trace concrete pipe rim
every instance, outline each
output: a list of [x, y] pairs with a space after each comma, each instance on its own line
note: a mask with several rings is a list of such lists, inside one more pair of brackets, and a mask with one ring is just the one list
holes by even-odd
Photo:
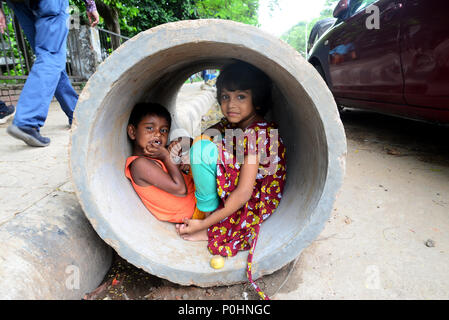
[[[346, 150], [346, 139], [333, 97], [318, 73], [292, 48], [280, 40], [254, 27], [231, 21], [208, 19], [174, 22], [158, 26], [141, 33], [130, 39], [97, 68], [97, 72], [89, 79], [80, 96], [75, 112], [70, 141], [70, 169], [77, 196], [88, 220], [103, 240], [115, 249], [118, 254], [132, 264], [152, 274], [178, 284], [203, 286], [228, 285], [246, 281], [246, 259], [248, 251], [241, 252], [235, 257], [228, 259], [224, 268], [219, 270], [210, 269], [206, 244], [189, 244], [180, 239], [170, 239], [178, 235], [169, 229], [168, 223], [156, 221], [149, 212], [143, 216], [143, 206], [124, 175], [124, 160], [129, 154], [124, 127], [133, 104], [139, 100], [155, 100], [166, 104], [171, 111], [179, 88], [189, 75], [204, 68], [219, 67], [235, 59], [248, 61], [264, 71], [275, 81], [277, 98], [273, 118], [279, 117], [280, 132], [287, 145], [287, 182], [285, 195], [277, 211], [262, 226], [253, 262], [253, 275], [254, 279], [278, 270], [296, 258], [320, 233], [328, 218], [344, 177]], [[144, 233], [143, 226], [151, 226], [167, 243], [167, 248], [161, 248], [157, 235]], [[286, 234], [272, 231], [285, 226], [288, 217], [290, 221]], [[190, 256], [183, 255], [175, 248], [180, 243]], [[148, 241], [150, 249], [142, 247], [141, 241]], [[163, 91], [164, 86], [171, 88], [168, 93]], [[293, 125], [281, 127], [293, 120]], [[128, 206], [123, 203], [123, 199], [128, 199]], [[313, 174], [304, 169], [309, 166]], [[301, 146], [306, 152], [299, 153]], [[288, 172], [290, 166], [293, 174]]]

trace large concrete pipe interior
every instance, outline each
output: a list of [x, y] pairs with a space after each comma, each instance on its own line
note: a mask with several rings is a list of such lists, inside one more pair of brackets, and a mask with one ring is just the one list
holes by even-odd
[[229, 21], [215, 20], [196, 20], [165, 24], [141, 33], [128, 41], [108, 58], [91, 78], [80, 96], [72, 129], [70, 157], [71, 169], [77, 195], [86, 215], [99, 235], [126, 260], [152, 274], [179, 284], [193, 284], [201, 286], [224, 285], [246, 281], [246, 269], [247, 251], [240, 252], [236, 257], [227, 259], [223, 269], [213, 270], [209, 264], [211, 256], [204, 242], [190, 242], [182, 240], [176, 233], [173, 224], [157, 221], [145, 208], [124, 175], [125, 161], [131, 151], [125, 129], [133, 106], [137, 101], [153, 101], [163, 103], [173, 112], [178, 91], [188, 76], [203, 69], [218, 68], [235, 59], [246, 61], [265, 71], [275, 83], [272, 118], [279, 123], [281, 137], [287, 146], [287, 182], [284, 196], [278, 209], [262, 226], [253, 262], [254, 279], [276, 271], [297, 257], [321, 232], [330, 213], [344, 174], [346, 150], [345, 134], [332, 96], [319, 74], [290, 46], [254, 27]]

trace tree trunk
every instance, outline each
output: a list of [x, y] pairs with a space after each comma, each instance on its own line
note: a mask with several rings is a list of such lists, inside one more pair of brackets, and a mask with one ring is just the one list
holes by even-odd
[[[107, 30], [115, 33], [120, 35], [120, 27], [119, 20], [118, 11], [115, 7], [110, 7], [103, 3], [102, 1], [96, 0], [95, 3], [99, 14], [104, 20]], [[120, 38], [114, 35], [110, 35], [111, 41], [111, 45], [113, 50], [117, 49], [120, 45]]]

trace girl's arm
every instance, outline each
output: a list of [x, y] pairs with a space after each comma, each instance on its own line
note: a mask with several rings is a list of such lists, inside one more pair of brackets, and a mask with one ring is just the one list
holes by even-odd
[[217, 210], [203, 220], [184, 219], [185, 228], [180, 229], [180, 234], [190, 234], [208, 228], [226, 218], [238, 210], [246, 204], [252, 195], [254, 185], [258, 171], [259, 163], [258, 157], [255, 155], [249, 155], [244, 157], [244, 163], [241, 167], [237, 188], [230, 194], [225, 203], [224, 208]]
[[130, 168], [131, 174], [136, 184], [140, 186], [148, 186], [152, 185], [158, 188], [176, 196], [184, 196], [187, 194], [187, 190], [183, 176], [178, 167], [171, 159], [168, 151], [165, 147], [154, 145], [146, 147], [146, 152], [149, 157], [160, 160], [163, 162], [168, 172], [165, 172], [155, 161], [144, 158], [138, 158], [132, 163]]

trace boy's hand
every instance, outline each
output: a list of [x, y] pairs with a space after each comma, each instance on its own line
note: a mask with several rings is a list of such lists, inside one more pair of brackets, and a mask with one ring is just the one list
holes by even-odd
[[149, 143], [145, 148], [144, 150], [146, 155], [150, 156], [149, 157], [163, 161], [167, 160], [169, 156], [169, 152], [168, 151], [164, 146], [154, 143]]

